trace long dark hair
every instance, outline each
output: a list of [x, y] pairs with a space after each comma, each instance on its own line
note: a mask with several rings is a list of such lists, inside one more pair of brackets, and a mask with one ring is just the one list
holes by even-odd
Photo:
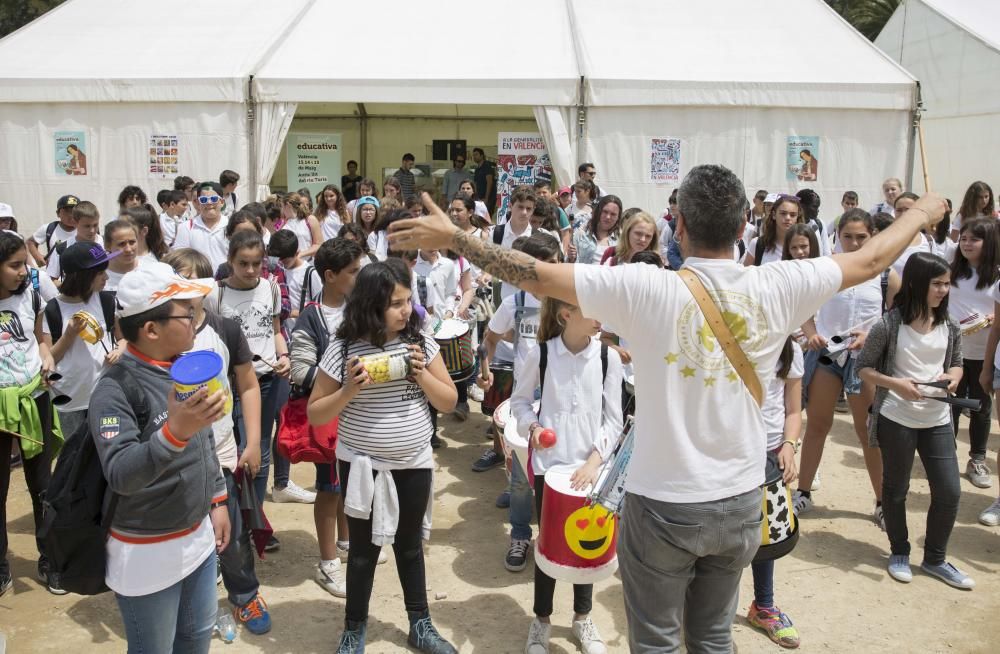
[[[387, 337], [384, 315], [390, 304], [396, 285], [411, 289], [411, 275], [406, 263], [399, 259], [391, 258], [386, 261], [373, 263], [362, 268], [358, 275], [354, 292], [348, 297], [344, 311], [343, 321], [337, 331], [336, 337], [349, 343], [353, 341], [365, 341], [376, 347], [384, 347]], [[402, 342], [421, 343], [422, 338], [419, 326], [420, 318], [414, 310], [406, 326], [399, 335]]]
[[[26, 244], [24, 239], [18, 234], [7, 231], [0, 230], [0, 264], [7, 261], [19, 251], [26, 250]], [[31, 283], [30, 278], [30, 270], [29, 273], [25, 278], [24, 282], [12, 293], [15, 295], [19, 295], [23, 293]], [[38, 274], [45, 274], [41, 270]]]
[[609, 235], [613, 235], [617, 236], [621, 225], [624, 211], [623, 204], [620, 198], [614, 195], [605, 195], [599, 199], [592, 213], [592, 217], [587, 227], [588, 232], [592, 235], [596, 236], [601, 214], [604, 208], [609, 204], [616, 204], [619, 209], [619, 214], [618, 221], [609, 232]]
[[134, 207], [123, 211], [122, 215], [127, 217], [140, 229], [145, 229], [145, 242], [147, 249], [158, 260], [170, 250], [164, 241], [158, 216], [148, 203], [140, 207]]
[[792, 203], [798, 208], [798, 214], [797, 223], [805, 223], [804, 210], [801, 200], [797, 196], [791, 195], [782, 195], [773, 204], [764, 225], [762, 236], [765, 252], [772, 250], [778, 245], [777, 240], [776, 212], [781, 205], [785, 203]]
[[[334, 184], [328, 184], [318, 193], [315, 207], [314, 214], [320, 222], [326, 219], [328, 210], [334, 210], [339, 215], [342, 223], [350, 223], [352, 218], [347, 210], [347, 204], [344, 199], [344, 195], [339, 187]], [[326, 203], [325, 194], [327, 190], [332, 191], [336, 194], [337, 199], [334, 206], [328, 207]]]
[[793, 339], [788, 337], [783, 346], [778, 361], [778, 368], [776, 374], [779, 379], [786, 379], [790, 371], [794, 358]]
[[[960, 231], [960, 236], [966, 232], [971, 232], [973, 236], [983, 240], [981, 256], [979, 263], [975, 270], [978, 276], [976, 289], [981, 290], [991, 287], [1000, 277], [1000, 271], [997, 266], [1000, 262], [1000, 230], [995, 219], [989, 218], [963, 221]], [[970, 262], [964, 255], [959, 247], [956, 251], [954, 259], [951, 265], [952, 285], [957, 285], [958, 280], [971, 278], [973, 269]]]
[[[992, 189], [986, 182], [980, 181], [976, 181], [969, 186], [962, 201], [959, 211], [963, 220], [977, 217], [983, 215], [993, 217], [995, 199]], [[978, 195], [985, 191], [989, 193], [989, 204], [987, 205], [985, 214], [980, 214], [978, 207]]]
[[935, 278], [950, 272], [948, 263], [940, 256], [925, 252], [916, 252], [909, 257], [903, 269], [902, 285], [893, 303], [901, 313], [902, 324], [908, 324], [927, 316], [932, 317], [932, 324], [935, 326], [948, 320], [948, 296], [945, 297], [937, 308], [930, 309], [927, 302], [931, 281]]

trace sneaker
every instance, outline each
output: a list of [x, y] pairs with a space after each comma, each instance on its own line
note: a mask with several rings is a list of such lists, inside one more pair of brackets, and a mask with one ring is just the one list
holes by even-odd
[[430, 443], [433, 449], [439, 449], [443, 445], [443, 441], [435, 433], [431, 438]]
[[266, 604], [259, 592], [249, 603], [242, 607], [235, 608], [233, 612], [237, 621], [242, 624], [252, 633], [256, 635], [261, 635], [271, 631], [271, 619]]
[[386, 548], [382, 548], [379, 553], [377, 561], [377, 565], [385, 564], [388, 559], [385, 549]]
[[498, 496], [495, 502], [495, 505], [497, 508], [506, 509], [510, 507], [511, 496], [509, 491], [505, 490]]
[[795, 490], [793, 496], [793, 510], [796, 516], [810, 511], [814, 505], [813, 501], [810, 496], [806, 495], [799, 490]]
[[817, 470], [814, 476], [813, 481], [811, 485], [811, 492], [819, 490], [821, 486], [821, 476], [819, 471]]
[[986, 526], [992, 526], [994, 527], [1000, 525], [1000, 498], [994, 500], [992, 504], [979, 515], [979, 522]]
[[485, 451], [477, 461], [472, 466], [472, 470], [475, 472], [483, 472], [504, 463], [504, 456], [491, 449]]
[[836, 413], [841, 414], [845, 414], [849, 412], [849, 407], [847, 403], [846, 398], [842, 393], [840, 397], [837, 401], [834, 409]]
[[474, 383], [469, 385], [468, 390], [468, 398], [474, 401], [481, 403], [484, 399], [484, 391], [475, 384]]
[[303, 489], [290, 480], [284, 488], [272, 487], [272, 501], [276, 503], [293, 503], [314, 504], [317, 493]]
[[971, 483], [978, 488], [990, 488], [992, 484], [988, 466], [983, 458], [970, 458], [967, 465], [965, 474]]
[[536, 617], [533, 620], [529, 628], [529, 632], [524, 654], [548, 654], [549, 650], [549, 642], [551, 631], [551, 624], [543, 622]]
[[47, 588], [50, 593], [56, 595], [65, 595], [69, 592], [61, 587], [61, 579], [59, 573], [50, 570], [49, 560], [45, 557], [40, 557], [37, 566], [37, 572], [38, 578]]
[[365, 650], [366, 632], [366, 621], [355, 622], [350, 620], [345, 620], [345, 628], [342, 634], [336, 654], [363, 654]]
[[873, 519], [876, 525], [884, 532], [886, 529], [882, 505], [876, 504], [874, 508], [872, 513]]
[[748, 622], [754, 627], [761, 630], [775, 643], [783, 647], [791, 649], [798, 648], [800, 643], [798, 632], [787, 615], [780, 611], [779, 607], [757, 607], [756, 602], [752, 602], [747, 616]]
[[264, 550], [266, 552], [274, 552], [280, 549], [280, 541], [272, 534], [265, 545]]
[[586, 616], [581, 620], [574, 620], [572, 624], [572, 632], [574, 637], [580, 645], [580, 648], [583, 654], [607, 654], [607, 649], [590, 617]]
[[468, 402], [458, 402], [453, 413], [453, 414], [457, 420], [463, 422], [467, 420], [469, 416], [470, 412], [470, 408]]
[[910, 583], [912, 580], [912, 572], [910, 567], [908, 555], [889, 555], [888, 572], [891, 577], [896, 580], [903, 583]]
[[0, 597], [7, 593], [12, 587], [13, 583], [12, 576], [8, 570], [2, 570], [0, 573]]
[[315, 579], [318, 584], [333, 596], [342, 598], [346, 598], [346, 583], [339, 559], [335, 559], [329, 563], [319, 563], [316, 567]]
[[427, 611], [419, 612], [409, 612], [410, 622], [410, 628], [407, 642], [413, 647], [427, 654], [458, 654], [458, 650], [453, 645], [443, 638], [433, 625]]
[[938, 578], [947, 584], [956, 588], [966, 590], [970, 590], [975, 587], [975, 583], [973, 579], [947, 562], [932, 565], [925, 562], [921, 564], [920, 569], [926, 573]]
[[530, 539], [526, 540], [516, 539], [512, 539], [507, 553], [505, 557], [504, 565], [507, 570], [514, 572], [522, 571], [526, 567], [528, 551], [531, 543]]

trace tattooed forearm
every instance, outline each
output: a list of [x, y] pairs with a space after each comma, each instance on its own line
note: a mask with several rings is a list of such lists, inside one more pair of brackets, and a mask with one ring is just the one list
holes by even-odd
[[456, 230], [453, 249], [465, 257], [474, 264], [494, 276], [506, 282], [516, 285], [539, 280], [536, 268], [538, 261], [529, 255], [518, 251], [503, 249], [494, 244], [485, 242], [480, 238], [472, 236], [460, 230]]

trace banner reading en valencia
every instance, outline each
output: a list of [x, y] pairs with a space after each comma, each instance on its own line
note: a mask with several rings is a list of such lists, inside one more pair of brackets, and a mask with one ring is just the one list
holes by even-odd
[[515, 187], [522, 185], [531, 185], [540, 180], [551, 181], [553, 176], [553, 168], [543, 139], [539, 133], [502, 132], [498, 133], [498, 151], [496, 164], [497, 204], [495, 219], [498, 224], [506, 221], [509, 211], [510, 197]]

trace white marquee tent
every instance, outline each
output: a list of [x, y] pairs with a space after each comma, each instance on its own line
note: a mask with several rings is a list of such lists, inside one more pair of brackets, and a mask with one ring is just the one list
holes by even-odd
[[[970, 183], [977, 180], [987, 181], [997, 190], [1000, 183], [1000, 89], [1000, 3], [995, 0], [904, 0], [876, 40], [876, 45], [920, 80], [922, 98], [925, 110], [922, 117], [926, 142], [926, 151], [931, 187], [959, 203]], [[914, 175], [918, 190], [923, 188], [922, 176]], [[920, 169], [919, 152], [915, 165]]]
[[[312, 0], [216, 0], [206, 3], [195, 0], [71, 0], [0, 42], [0, 200], [14, 205], [23, 229], [50, 219], [57, 196], [73, 192], [112, 212], [119, 188], [131, 182], [153, 192], [171, 182], [149, 172], [148, 149], [152, 135], [177, 136], [179, 172], [199, 179], [214, 178], [223, 167], [243, 172], [242, 198], [265, 193], [294, 117], [322, 113], [355, 117], [368, 105], [391, 117], [411, 112], [460, 117], [471, 106], [478, 115], [533, 117], [546, 141], [559, 180], [572, 181], [578, 161], [594, 161], [603, 189], [622, 195], [628, 203], [659, 210], [676, 182], [652, 183], [649, 175], [650, 138], [681, 138], [681, 174], [697, 163], [722, 163], [737, 172], [750, 190], [814, 187], [833, 205], [848, 187], [874, 203], [881, 178], [908, 170], [917, 83], [818, 0], [712, 0], [698, 4], [680, 0], [537, 0], [528, 15], [503, 18], [492, 7], [451, 0], [421, 6], [404, 0], [386, 0], [377, 11], [393, 20], [374, 20], [369, 6]], [[786, 178], [786, 138], [808, 136], [819, 140], [820, 179], [808, 184]], [[55, 165], [55, 131], [86, 133], [88, 176], [68, 176]], [[774, 17], [809, 31], [808, 45], [791, 49]], [[412, 149], [401, 132], [398, 153]], [[482, 34], [483, 24], [495, 25], [495, 35]]]

